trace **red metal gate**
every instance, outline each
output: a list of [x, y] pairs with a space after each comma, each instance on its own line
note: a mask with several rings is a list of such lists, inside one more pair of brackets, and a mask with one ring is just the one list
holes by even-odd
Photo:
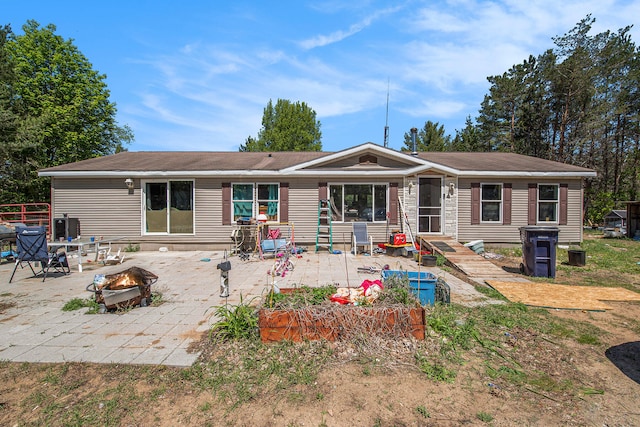
[[47, 234], [50, 234], [51, 228], [51, 206], [47, 203], [26, 203], [22, 204], [0, 204], [0, 222], [3, 222], [13, 224], [24, 224], [27, 226], [45, 226], [47, 230]]

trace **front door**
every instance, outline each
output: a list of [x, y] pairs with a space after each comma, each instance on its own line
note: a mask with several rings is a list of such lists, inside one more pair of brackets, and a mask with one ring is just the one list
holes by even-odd
[[418, 233], [441, 233], [442, 201], [442, 178], [438, 177], [431, 177], [427, 178], [419, 178], [418, 209]]

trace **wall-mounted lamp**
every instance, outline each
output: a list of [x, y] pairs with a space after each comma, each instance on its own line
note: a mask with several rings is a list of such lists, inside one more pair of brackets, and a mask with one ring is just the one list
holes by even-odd
[[455, 184], [454, 182], [450, 182], [449, 185], [449, 194], [452, 195], [454, 194], [455, 188]]
[[134, 182], [131, 178], [127, 178], [126, 180], [125, 178], [125, 183], [128, 189], [130, 194], [133, 192], [134, 188]]
[[410, 193], [411, 195], [412, 189], [413, 189], [415, 185], [414, 182], [410, 181], [408, 184], [409, 195]]

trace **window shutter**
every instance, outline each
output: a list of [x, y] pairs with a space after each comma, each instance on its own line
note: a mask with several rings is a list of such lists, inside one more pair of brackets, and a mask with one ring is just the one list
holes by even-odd
[[317, 185], [319, 186], [318, 191], [318, 196], [319, 196], [318, 200], [324, 200], [328, 199], [328, 190], [327, 185], [329, 185], [325, 182], [321, 182]]
[[567, 225], [568, 219], [568, 184], [564, 183], [565, 184], [560, 184], [559, 193], [560, 198], [559, 211], [559, 225]]
[[480, 224], [480, 183], [471, 183], [471, 224], [473, 225]]
[[390, 225], [398, 225], [398, 183], [389, 183], [389, 205], [388, 220]]
[[528, 186], [528, 225], [535, 225], [537, 222], [537, 193], [538, 189], [536, 183], [529, 183]]
[[511, 225], [512, 205], [512, 183], [504, 183], [503, 186], [503, 222], [502, 220], [503, 225]]
[[280, 183], [280, 221], [285, 223], [289, 221], [288, 217], [289, 203], [289, 183]]
[[231, 225], [232, 221], [231, 220], [231, 213], [232, 209], [231, 204], [231, 183], [227, 182], [222, 182], [222, 225]]

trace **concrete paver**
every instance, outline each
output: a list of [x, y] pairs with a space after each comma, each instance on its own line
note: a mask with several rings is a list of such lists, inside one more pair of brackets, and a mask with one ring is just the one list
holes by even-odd
[[[18, 362], [64, 362], [73, 361], [99, 363], [162, 364], [170, 366], [191, 366], [198, 357], [198, 353], [189, 352], [189, 346], [203, 336], [215, 321], [215, 307], [259, 298], [273, 283], [266, 273], [275, 260], [254, 257], [246, 261], [231, 256], [232, 269], [229, 273], [230, 294], [228, 298], [220, 298], [220, 273], [215, 266], [223, 260], [224, 252], [192, 251], [188, 252], [142, 252], [128, 253], [123, 264], [109, 265], [83, 263], [83, 272], [79, 273], [72, 258], [71, 274], [64, 276], [49, 276], [44, 283], [41, 278], [32, 278], [30, 269], [18, 269], [12, 283], [7, 283], [15, 264], [7, 262], [0, 264], [0, 302], [4, 308], [0, 310], [0, 359]], [[275, 282], [280, 288], [299, 285], [320, 286], [330, 284], [358, 286], [366, 279], [374, 279], [379, 276], [359, 271], [357, 267], [389, 265], [393, 269], [430, 271], [446, 280], [452, 290], [452, 302], [472, 304], [487, 299], [470, 285], [435, 267], [421, 268], [414, 260], [383, 255], [370, 256], [304, 252], [295, 262], [295, 269], [282, 277], [276, 277]], [[69, 312], [61, 311], [64, 304], [74, 298], [91, 298], [93, 294], [85, 290], [96, 274], [110, 274], [119, 272], [133, 266], [142, 267], [160, 277], [152, 287], [153, 292], [161, 292], [163, 304], [153, 307], [138, 307], [122, 313], [85, 314], [86, 309]]]

